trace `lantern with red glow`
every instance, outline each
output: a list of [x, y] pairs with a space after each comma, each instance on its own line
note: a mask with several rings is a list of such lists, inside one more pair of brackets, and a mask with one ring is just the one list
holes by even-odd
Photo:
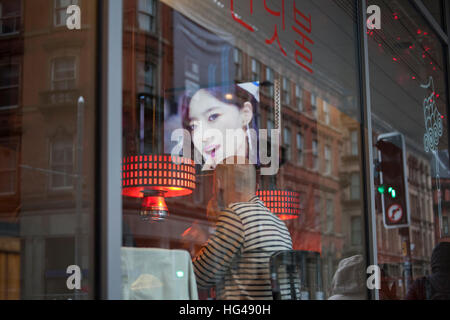
[[293, 191], [273, 190], [261, 190], [257, 192], [257, 196], [263, 201], [265, 205], [270, 211], [278, 216], [282, 220], [289, 220], [298, 218], [300, 215], [300, 198], [299, 193]]
[[164, 198], [183, 196], [191, 194], [195, 188], [195, 167], [192, 160], [182, 157], [167, 155], [137, 155], [125, 157], [122, 164], [122, 195], [143, 199], [140, 214], [141, 218], [145, 220], [159, 221], [165, 219], [168, 215], [168, 209]]

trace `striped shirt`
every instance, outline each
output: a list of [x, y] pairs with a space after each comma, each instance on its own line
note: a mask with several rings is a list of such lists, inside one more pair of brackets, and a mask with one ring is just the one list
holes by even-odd
[[254, 196], [249, 202], [233, 203], [219, 215], [215, 232], [193, 260], [194, 269], [198, 287], [205, 288], [216, 286], [217, 299], [272, 299], [272, 294], [269, 265], [270, 256], [276, 251], [292, 249], [292, 241], [286, 225], [275, 215], [270, 212], [258, 197]]

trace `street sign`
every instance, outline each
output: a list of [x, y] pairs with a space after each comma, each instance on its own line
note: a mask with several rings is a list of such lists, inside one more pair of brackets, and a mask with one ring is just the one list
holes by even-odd
[[392, 204], [388, 209], [387, 214], [387, 218], [393, 223], [397, 223], [402, 220], [403, 214], [403, 210], [401, 206], [401, 205], [394, 203], [396, 204]]

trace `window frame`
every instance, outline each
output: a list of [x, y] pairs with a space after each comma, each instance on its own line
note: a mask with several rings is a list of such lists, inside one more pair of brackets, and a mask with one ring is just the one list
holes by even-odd
[[[138, 0], [137, 3], [136, 12], [137, 26], [140, 31], [148, 32], [153, 34], [157, 32], [157, 13], [156, 15], [157, 7], [157, 1], [153, 0], [148, 0], [151, 1], [152, 5], [153, 15], [151, 12], [142, 10], [144, 9], [139, 5], [143, 2], [140, 1], [147, 1], [145, 0]], [[140, 21], [140, 17], [143, 16], [149, 17], [150, 21], [150, 29], [144, 28], [141, 26]]]
[[[78, 72], [77, 57], [74, 55], [69, 55], [65, 56], [58, 56], [51, 59], [51, 68], [50, 83], [50, 87], [51, 91], [71, 91], [76, 89], [77, 88], [78, 78]], [[74, 77], [72, 80], [71, 78], [61, 79], [55, 80], [55, 69], [56, 65], [55, 62], [59, 59], [64, 59], [67, 58], [73, 58], [73, 71]], [[65, 82], [67, 85], [67, 82], [73, 80], [74, 83], [73, 88], [57, 89], [55, 89], [55, 83], [58, 82]], [[66, 71], [68, 70], [63, 70]]]
[[[18, 192], [18, 181], [19, 183], [18, 177], [19, 179], [18, 172], [19, 172], [18, 167], [18, 157], [17, 157], [19, 150], [19, 145], [18, 141], [15, 140], [17, 139], [9, 140], [2, 139], [0, 142], [0, 145], [3, 145], [3, 142], [6, 141], [5, 145], [8, 146], [14, 147], [15, 159], [14, 159], [15, 164], [13, 168], [4, 169], [0, 167], [0, 173], [9, 173], [14, 175], [14, 179], [13, 190], [8, 192], [0, 192], [0, 197], [15, 196]], [[13, 150], [13, 148], [10, 149]]]
[[[18, 34], [21, 32], [21, 28], [22, 20], [21, 22], [22, 14], [22, 0], [20, 3], [20, 7], [19, 14], [5, 17], [3, 15], [3, 8], [1, 0], [0, 3], [0, 37], [4, 36], [15, 35], [13, 34]], [[19, 24], [15, 26], [14, 31], [6, 33], [3, 32], [3, 20], [7, 20], [8, 19], [15, 19], [15, 20], [17, 24], [17, 20], [19, 20]]]
[[[67, 135], [63, 135], [65, 136], [60, 136], [54, 137], [50, 139], [49, 154], [49, 167], [52, 172], [54, 167], [55, 166], [53, 158], [54, 153], [54, 149], [55, 143], [62, 141], [71, 141], [72, 155], [72, 159], [71, 163], [72, 169], [72, 173], [57, 173], [63, 175], [65, 183], [64, 186], [59, 187], [53, 185], [53, 180], [54, 174], [52, 173], [49, 176], [49, 190], [54, 191], [67, 191], [75, 189], [75, 179], [74, 175], [76, 155], [75, 152], [75, 146], [73, 136]], [[72, 183], [69, 185], [66, 184], [66, 180], [68, 175], [72, 175]], [[56, 165], [60, 166], [67, 166], [66, 162]], [[66, 160], [66, 152], [64, 147], [64, 160]]]
[[283, 132], [283, 144], [286, 148], [286, 159], [287, 161], [291, 161], [292, 159], [292, 133], [289, 127], [284, 127]]
[[297, 109], [299, 112], [303, 112], [304, 111], [303, 100], [303, 91], [302, 87], [297, 84], [295, 86], [295, 96]]
[[304, 137], [302, 133], [300, 132], [298, 132], [296, 136], [297, 155], [297, 164], [301, 166], [305, 165], [304, 164]]
[[3, 90], [8, 90], [13, 88], [17, 88], [18, 92], [17, 100], [17, 104], [15, 105], [4, 106], [0, 106], [0, 111], [2, 110], [6, 110], [18, 108], [18, 107], [20, 103], [20, 95], [21, 77], [21, 64], [18, 62], [14, 62], [10, 63], [0, 64], [0, 67], [7, 66], [17, 65], [17, 73], [18, 71], [17, 77], [18, 81], [16, 86], [8, 86], [0, 87], [0, 91]]

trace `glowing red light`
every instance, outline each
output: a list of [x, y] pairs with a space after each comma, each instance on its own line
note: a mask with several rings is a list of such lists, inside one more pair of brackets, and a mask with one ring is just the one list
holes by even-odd
[[415, 80], [417, 78], [414, 76], [412, 76], [412, 79]]
[[421, 34], [422, 31], [419, 29], [417, 30], [417, 34]]
[[441, 119], [444, 119], [444, 117], [445, 116], [441, 115]]
[[397, 20], [398, 18], [397, 14], [396, 16], [395, 14], [394, 19]]
[[394, 56], [393, 61], [397, 61], [397, 57], [396, 59]]

